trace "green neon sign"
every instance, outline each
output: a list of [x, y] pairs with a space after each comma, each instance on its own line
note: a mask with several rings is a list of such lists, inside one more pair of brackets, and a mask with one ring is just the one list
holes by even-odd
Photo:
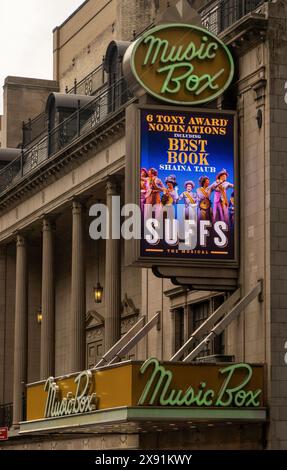
[[[186, 390], [176, 389], [172, 387], [173, 375], [172, 371], [168, 370], [155, 358], [150, 358], [144, 362], [140, 369], [140, 373], [144, 375], [148, 369], [150, 375], [137, 405], [155, 405], [179, 407], [185, 406], [208, 407], [260, 407], [260, 402], [259, 398], [262, 393], [262, 389], [252, 390], [248, 390], [247, 387], [252, 377], [253, 371], [251, 366], [245, 363], [235, 364], [219, 369], [220, 374], [222, 374], [223, 380], [220, 390], [218, 391], [208, 387], [207, 380], [198, 384], [197, 387], [193, 386], [189, 386]], [[241, 379], [234, 384], [234, 376], [239, 371]], [[233, 385], [230, 384], [233, 379]]]
[[221, 40], [205, 29], [190, 24], [166, 24], [154, 28], [148, 31], [134, 43], [131, 54], [130, 65], [134, 76], [139, 84], [150, 94], [163, 101], [175, 104], [196, 105], [209, 102], [217, 98], [229, 87], [234, 75], [234, 64], [232, 56], [229, 50]]

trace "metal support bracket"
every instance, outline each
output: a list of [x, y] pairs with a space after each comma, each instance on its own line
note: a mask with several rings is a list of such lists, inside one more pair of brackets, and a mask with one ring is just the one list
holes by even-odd
[[145, 317], [143, 317], [105, 354], [101, 360], [96, 364], [94, 368], [98, 368], [105, 365], [109, 365], [120, 361], [120, 358], [126, 354], [154, 327], [160, 325], [160, 318], [161, 312], [157, 312], [155, 316], [144, 325]]
[[206, 344], [212, 340], [214, 336], [220, 335], [226, 328], [242, 311], [245, 308], [257, 297], [258, 301], [262, 292], [262, 280], [260, 280], [254, 288], [249, 291], [247, 295], [246, 295], [232, 308], [230, 312], [225, 315], [210, 331], [208, 335], [184, 358], [183, 362], [188, 362], [194, 360], [197, 355], [203, 350]]

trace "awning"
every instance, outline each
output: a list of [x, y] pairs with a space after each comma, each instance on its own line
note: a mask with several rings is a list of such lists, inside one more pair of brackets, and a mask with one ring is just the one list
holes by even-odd
[[117, 58], [122, 59], [127, 49], [131, 43], [132, 42], [124, 41], [116, 41], [112, 40], [109, 44], [106, 51], [104, 63], [104, 69], [108, 74], [109, 70], [109, 65], [112, 57], [116, 54]]
[[65, 108], [71, 110], [77, 110], [78, 106], [82, 107], [87, 104], [94, 100], [93, 96], [82, 95], [78, 94], [70, 94], [54, 92], [50, 94], [47, 100], [46, 107], [46, 113], [49, 115], [54, 108], [56, 110]]
[[197, 424], [206, 425], [213, 423], [220, 422], [227, 425], [238, 423], [261, 423], [266, 421], [266, 408], [250, 409], [203, 409], [189, 408], [185, 409], [179, 408], [157, 407], [121, 407], [115, 409], [101, 410], [83, 415], [59, 417], [52, 418], [20, 423], [20, 430], [19, 434], [24, 435], [26, 434], [54, 432], [72, 432], [91, 433], [112, 432], [116, 433], [137, 432], [155, 432], [155, 430], [164, 431], [170, 431], [174, 425], [177, 429], [189, 430], [192, 422], [195, 429]]
[[0, 148], [0, 162], [7, 163], [8, 163], [12, 161], [21, 155], [22, 150], [21, 149], [11, 148]]

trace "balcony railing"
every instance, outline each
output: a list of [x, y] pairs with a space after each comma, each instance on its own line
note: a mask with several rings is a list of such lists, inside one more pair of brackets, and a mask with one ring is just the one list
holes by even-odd
[[[106, 75], [103, 68], [103, 64], [101, 64], [97, 67], [81, 81], [77, 82], [76, 78], [73, 87], [69, 89], [66, 87], [66, 93], [73, 94], [88, 95], [95, 96], [101, 93], [102, 90], [107, 87]], [[47, 132], [48, 128], [48, 117], [46, 113], [42, 112], [33, 119], [29, 119], [27, 122], [23, 122], [23, 127], [22, 131], [23, 133], [22, 141], [23, 149], [29, 145], [34, 141], [40, 137], [43, 133]]]
[[66, 93], [70, 93], [86, 95], [93, 95], [101, 89], [107, 83], [107, 79], [106, 74], [104, 70], [103, 64], [101, 64], [83, 79], [78, 82], [75, 78], [73, 87], [69, 89], [66, 86]]
[[267, 0], [219, 0], [215, 1], [211, 1], [200, 10], [201, 20], [202, 18], [202, 23], [208, 30], [217, 35], [230, 26], [235, 22], [247, 14], [253, 11], [265, 2]]
[[6, 166], [0, 172], [0, 194], [4, 192], [7, 188], [28, 175], [43, 162], [56, 153], [78, 138], [96, 129], [109, 115], [117, 110], [132, 98], [124, 79], [122, 78], [112, 86], [103, 90], [88, 104], [80, 108], [56, 127], [48, 133], [48, 132], [30, 148], [23, 151], [20, 157], [18, 157]]
[[43, 112], [37, 116], [32, 120], [30, 118], [27, 122], [23, 122], [22, 133], [22, 143], [23, 147], [25, 147], [40, 136], [42, 134], [48, 130], [48, 121], [46, 113]]

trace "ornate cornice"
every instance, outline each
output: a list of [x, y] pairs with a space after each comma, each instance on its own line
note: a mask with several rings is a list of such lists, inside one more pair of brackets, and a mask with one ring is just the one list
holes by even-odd
[[253, 48], [258, 44], [264, 41], [266, 37], [267, 30], [268, 20], [263, 14], [254, 13], [250, 13], [244, 16], [222, 32], [218, 35], [223, 41], [226, 45], [232, 46], [234, 52], [237, 56], [241, 56], [249, 50]]
[[128, 297], [127, 293], [125, 293], [124, 298], [122, 301], [121, 308], [121, 315], [122, 319], [123, 319], [130, 316], [138, 315], [139, 313], [139, 309], [137, 308], [136, 307], [132, 299]]

